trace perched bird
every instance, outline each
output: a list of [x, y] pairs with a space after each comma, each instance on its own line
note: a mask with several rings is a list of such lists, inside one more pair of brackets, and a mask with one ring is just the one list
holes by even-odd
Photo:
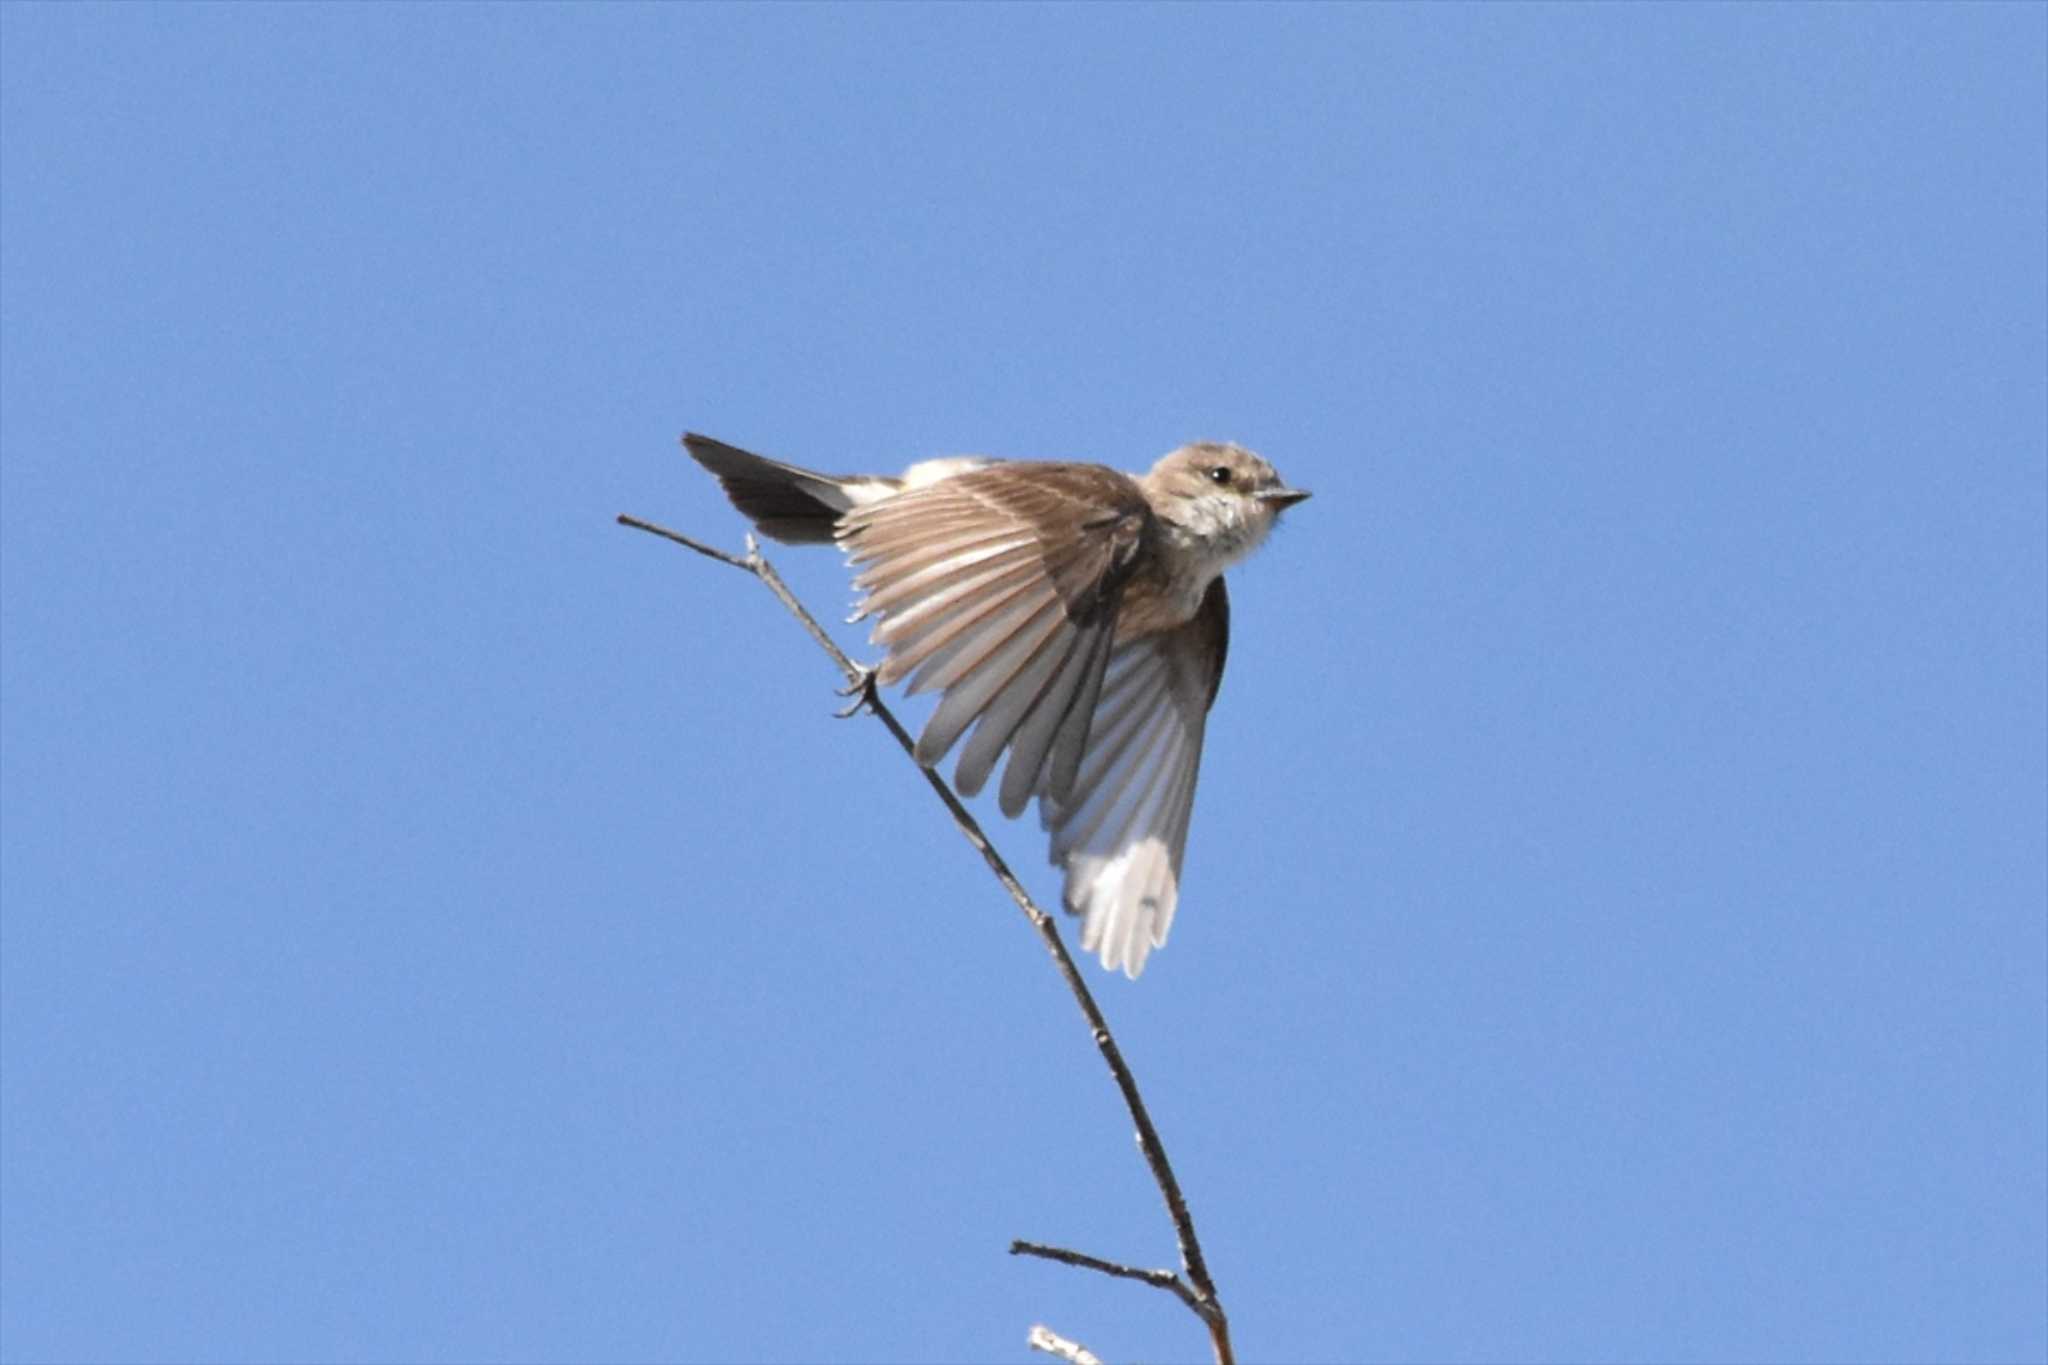
[[941, 692], [940, 703], [915, 744], [916, 761], [935, 767], [971, 728], [953, 779], [962, 795], [978, 793], [1008, 751], [998, 799], [1013, 818], [1036, 796], [1053, 861], [1065, 870], [1065, 906], [1083, 918], [1082, 948], [1135, 979], [1151, 949], [1164, 944], [1173, 918], [1207, 712], [1216, 696], [1226, 655], [1229, 611], [1222, 573], [1264, 541], [1281, 511], [1310, 495], [1285, 485], [1269, 463], [1235, 444], [1183, 445], [1138, 477], [1093, 464], [958, 458], [920, 462], [898, 477], [830, 475], [776, 462], [693, 433], [684, 446], [766, 536], [791, 544], [837, 542], [849, 556], [863, 599], [854, 619], [875, 618], [872, 640], [887, 651], [877, 681]]

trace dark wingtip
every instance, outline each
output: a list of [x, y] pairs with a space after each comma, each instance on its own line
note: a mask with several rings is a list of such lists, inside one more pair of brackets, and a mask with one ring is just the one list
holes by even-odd
[[717, 479], [730, 501], [768, 537], [787, 544], [832, 543], [839, 510], [822, 501], [814, 490], [822, 476], [771, 460], [695, 432], [685, 432], [681, 439], [690, 456]]
[[697, 432], [686, 431], [680, 438], [681, 443], [689, 454], [700, 463], [709, 468], [722, 459], [729, 463], [734, 456], [746, 461], [759, 459], [724, 442]]

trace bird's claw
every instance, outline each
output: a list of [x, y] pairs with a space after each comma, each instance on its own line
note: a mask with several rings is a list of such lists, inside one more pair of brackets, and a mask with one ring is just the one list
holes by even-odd
[[878, 670], [874, 668], [859, 666], [859, 677], [845, 688], [835, 689], [838, 696], [853, 698], [849, 705], [835, 713], [836, 717], [843, 719], [852, 717], [871, 707], [876, 702]]

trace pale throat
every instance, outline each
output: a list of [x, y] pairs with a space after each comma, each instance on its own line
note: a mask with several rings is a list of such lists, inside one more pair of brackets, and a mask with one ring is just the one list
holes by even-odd
[[1176, 607], [1191, 618], [1214, 579], [1258, 548], [1268, 534], [1272, 521], [1239, 497], [1207, 496], [1179, 501], [1172, 518], [1159, 517], [1160, 547]]

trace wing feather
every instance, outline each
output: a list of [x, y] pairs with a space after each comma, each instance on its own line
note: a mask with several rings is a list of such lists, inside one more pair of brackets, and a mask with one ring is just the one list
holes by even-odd
[[[969, 726], [1001, 693], [1030, 688], [1025, 675], [1031, 672], [1031, 663], [1065, 627], [1056, 603], [1043, 603], [1026, 623], [968, 663], [955, 665], [945, 683], [946, 693], [918, 740], [919, 762], [936, 762]], [[978, 792], [988, 768], [970, 782], [964, 766], [957, 781], [965, 795]]]
[[[1039, 787], [1053, 801], [1064, 801], [1071, 797], [1085, 752], [1102, 689], [1113, 642], [1111, 634], [1106, 631], [1096, 647], [1099, 657], [1088, 670], [1055, 735], [1048, 768]], [[1016, 803], [1020, 811], [1024, 803], [1021, 799]]]
[[966, 795], [980, 791], [1005, 748], [1010, 747], [1012, 769], [1025, 759], [1024, 751], [1016, 746], [1018, 730], [1044, 703], [1048, 690], [1059, 684], [1071, 657], [1083, 649], [1089, 632], [1068, 630], [1051, 633], [982, 712], [956, 771], [956, 786]]
[[1013, 738], [1011, 756], [1000, 791], [1000, 806], [1007, 817], [1020, 815], [1034, 793], [1048, 782], [1047, 766], [1062, 743], [1078, 755], [1085, 743], [1093, 709], [1092, 697], [1098, 692], [1114, 633], [1104, 621], [1081, 630], [1058, 671], [1019, 723]]
[[888, 682], [915, 670], [910, 686], [912, 694], [948, 685], [947, 670], [959, 663], [970, 666], [979, 655], [1000, 642], [1037, 613], [1058, 607], [1043, 593], [1036, 570], [1026, 568], [995, 578], [957, 603], [953, 611], [922, 619], [900, 633], [892, 629], [895, 623], [887, 620], [874, 632], [874, 640], [890, 651], [881, 676]]
[[1164, 945], [1177, 905], [1179, 877], [1190, 823], [1207, 712], [1216, 692], [1227, 647], [1228, 604], [1219, 578], [1194, 618], [1178, 627], [1118, 643], [1109, 663], [1084, 753], [1079, 757], [1074, 781], [1067, 795], [1041, 794], [1041, 818], [1052, 832], [1051, 859], [1066, 869], [1065, 907], [1083, 917], [1082, 949], [1098, 954], [1105, 966], [1137, 977], [1151, 949]]
[[1060, 821], [1059, 838], [1079, 848], [1092, 842], [1111, 812], [1130, 801], [1133, 778], [1142, 770], [1142, 761], [1169, 718], [1165, 708], [1152, 704], [1150, 693], [1135, 690], [1125, 694], [1132, 699], [1094, 745], [1084, 763], [1075, 803], [1065, 808]]
[[[996, 575], [1022, 567], [1036, 567], [1037, 555], [1035, 545], [1012, 535], [978, 541], [966, 539], [947, 541], [917, 562], [903, 564], [885, 591], [867, 593], [861, 605], [862, 616], [877, 616], [890, 612], [899, 620], [909, 615], [905, 609], [914, 606], [920, 615], [953, 600]], [[856, 579], [856, 589], [867, 586], [861, 579]]]
[[911, 695], [951, 685], [957, 670], [972, 666], [1037, 613], [1060, 605], [1045, 596], [1034, 574], [1020, 579], [998, 579], [925, 627], [907, 634], [907, 639], [893, 639], [888, 621], [874, 631], [874, 643], [889, 648], [889, 659], [883, 663], [883, 681], [893, 681], [908, 672]]
[[[1035, 555], [1034, 542], [1018, 528], [1006, 526], [962, 529], [906, 527], [882, 521], [849, 557], [855, 572], [855, 587], [864, 594], [863, 610], [878, 617], [905, 601], [917, 601], [934, 582], [943, 583], [974, 564], [1019, 549]], [[841, 519], [842, 544], [847, 544], [848, 519]]]
[[1134, 481], [1096, 465], [994, 464], [968, 470], [853, 509], [839, 523], [839, 540], [857, 571], [861, 615], [875, 618], [873, 640], [885, 649], [881, 681], [906, 681], [909, 692], [939, 689], [942, 700], [915, 745], [919, 762], [933, 766], [969, 731], [955, 782], [968, 795], [980, 789], [1007, 750], [1018, 776], [1005, 775], [1006, 808], [1018, 809], [1043, 787], [1048, 753], [1078, 752], [1086, 737], [1123, 590], [1153, 532], [1152, 512]]

